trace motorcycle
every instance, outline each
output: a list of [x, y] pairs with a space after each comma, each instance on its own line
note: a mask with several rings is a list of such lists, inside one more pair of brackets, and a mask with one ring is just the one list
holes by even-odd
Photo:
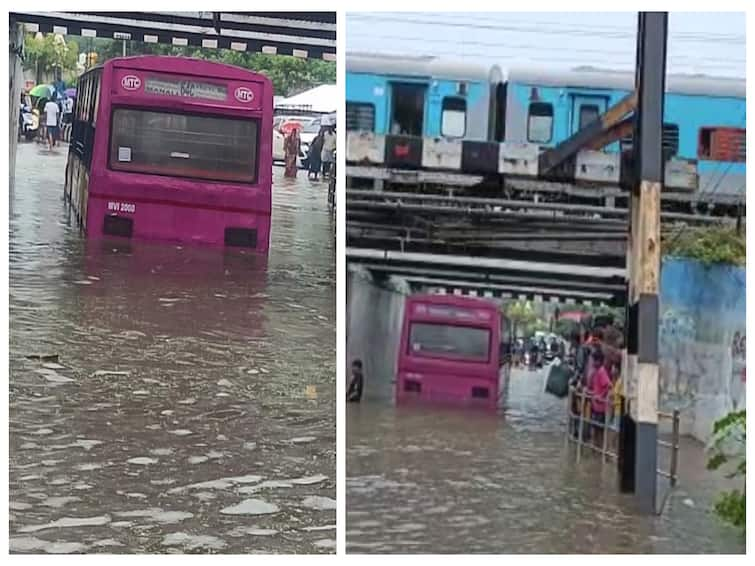
[[18, 136], [20, 142], [22, 135], [27, 141], [31, 141], [38, 135], [39, 125], [39, 116], [34, 114], [28, 106], [23, 106], [20, 111], [19, 129]]

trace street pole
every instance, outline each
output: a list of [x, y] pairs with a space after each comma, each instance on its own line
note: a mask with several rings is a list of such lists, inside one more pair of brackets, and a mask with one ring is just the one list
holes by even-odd
[[639, 97], [635, 115], [633, 153], [635, 174], [632, 181], [631, 214], [627, 263], [629, 275], [627, 333], [627, 395], [630, 400], [630, 410], [624, 420], [626, 425], [621, 462], [621, 482], [623, 491], [633, 491], [642, 512], [656, 513], [658, 399], [659, 388], [658, 349], [660, 264], [661, 248], [660, 200], [665, 166], [662, 149], [662, 140], [668, 15], [664, 12], [640, 12], [638, 20], [637, 63], [635, 85]]

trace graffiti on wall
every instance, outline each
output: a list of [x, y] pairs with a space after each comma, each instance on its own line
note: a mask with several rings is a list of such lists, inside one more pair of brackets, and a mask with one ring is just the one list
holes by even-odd
[[661, 360], [660, 385], [661, 398], [683, 403], [692, 400], [698, 392], [699, 379], [694, 378], [698, 368], [704, 367], [705, 361], [692, 356], [688, 345], [696, 341], [696, 318], [690, 313], [678, 309], [668, 308], [663, 311], [660, 319], [659, 338], [659, 351]]
[[729, 385], [729, 391], [733, 409], [737, 409], [744, 404], [746, 381], [746, 331], [736, 331], [733, 335], [731, 345], [732, 372]]

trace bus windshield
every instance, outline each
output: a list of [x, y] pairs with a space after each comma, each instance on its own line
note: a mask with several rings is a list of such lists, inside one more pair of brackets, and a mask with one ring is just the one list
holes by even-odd
[[412, 323], [410, 330], [409, 349], [408, 354], [412, 356], [446, 357], [488, 362], [490, 353], [490, 329], [429, 323]]
[[137, 109], [118, 108], [113, 111], [111, 130], [110, 167], [114, 170], [211, 180], [245, 183], [254, 183], [257, 177], [257, 158], [258, 120], [161, 112]]

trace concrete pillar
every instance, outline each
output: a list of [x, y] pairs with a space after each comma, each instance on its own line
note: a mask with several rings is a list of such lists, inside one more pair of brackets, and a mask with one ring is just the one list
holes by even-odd
[[10, 124], [9, 131], [9, 177], [11, 189], [13, 187], [15, 172], [15, 165], [17, 149], [18, 119], [20, 104], [19, 100], [23, 85], [23, 70], [20, 54], [23, 48], [23, 24], [15, 22], [11, 17], [9, 29], [9, 117]]
[[656, 513], [658, 401], [659, 378], [658, 358], [660, 259], [660, 198], [664, 175], [664, 163], [662, 153], [662, 133], [665, 81], [668, 14], [664, 12], [643, 12], [639, 14], [638, 29], [636, 86], [638, 98], [634, 129], [634, 154], [635, 174], [631, 202], [629, 306], [627, 342], [628, 387], [630, 396], [630, 411], [625, 420], [624, 451], [622, 462], [622, 487], [635, 493], [640, 509], [647, 513]]

